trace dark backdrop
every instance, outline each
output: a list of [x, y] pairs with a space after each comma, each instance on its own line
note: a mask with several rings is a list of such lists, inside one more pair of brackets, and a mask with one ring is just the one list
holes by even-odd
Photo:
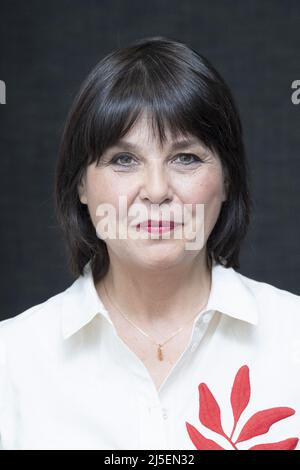
[[221, 73], [233, 91], [240, 111], [244, 128], [246, 147], [251, 169], [252, 187], [255, 209], [252, 225], [242, 251], [240, 273], [300, 295], [300, 199], [300, 106], [291, 102], [291, 82], [300, 79], [300, 4], [299, 0], [279, 1], [214, 1], [188, 0], [156, 1], [95, 0], [23, 1], [0, 1], [0, 79], [5, 81], [7, 89], [6, 104], [0, 105], [1, 211], [1, 296], [0, 319], [11, 317], [65, 289], [74, 280], [67, 269], [64, 247], [53, 211], [53, 177], [62, 127], [73, 98], [82, 81], [96, 63], [114, 48], [146, 36], [161, 35], [184, 42], [208, 57]]

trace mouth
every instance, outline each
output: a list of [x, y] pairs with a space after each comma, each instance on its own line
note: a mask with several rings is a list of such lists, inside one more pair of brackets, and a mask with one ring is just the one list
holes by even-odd
[[137, 225], [137, 230], [145, 230], [151, 233], [161, 233], [174, 230], [177, 226], [184, 225], [181, 223], [177, 223], [173, 221], [158, 221], [148, 220]]

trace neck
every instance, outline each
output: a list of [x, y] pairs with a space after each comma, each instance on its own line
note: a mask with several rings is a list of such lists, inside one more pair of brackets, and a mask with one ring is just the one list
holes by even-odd
[[104, 279], [97, 284], [96, 288], [101, 298], [105, 295], [104, 283], [110, 298], [116, 306], [134, 322], [149, 327], [161, 325], [178, 325], [193, 317], [204, 308], [208, 300], [211, 287], [211, 269], [206, 260], [206, 256], [200, 253], [189, 264], [157, 270], [145, 270], [140, 267], [124, 265], [118, 260], [110, 260], [109, 270]]

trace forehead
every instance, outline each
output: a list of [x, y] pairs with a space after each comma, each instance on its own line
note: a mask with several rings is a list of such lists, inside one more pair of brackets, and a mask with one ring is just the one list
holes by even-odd
[[199, 138], [189, 133], [173, 132], [166, 126], [164, 127], [165, 137], [165, 141], [161, 142], [158, 136], [157, 128], [154, 133], [151, 116], [143, 114], [136, 122], [127, 134], [118, 140], [112, 147], [121, 147], [130, 150], [138, 150], [150, 145], [168, 149], [179, 150], [182, 148], [200, 146], [205, 149], [205, 146]]

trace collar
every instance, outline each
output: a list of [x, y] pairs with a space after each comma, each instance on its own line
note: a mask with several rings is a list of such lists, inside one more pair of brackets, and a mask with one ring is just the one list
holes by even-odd
[[236, 271], [232, 267], [228, 268], [214, 261], [212, 268], [212, 277], [211, 290], [207, 305], [205, 310], [217, 311], [238, 320], [244, 321], [254, 325], [258, 325], [259, 307], [255, 294], [247, 282], [247, 277]]
[[65, 290], [62, 302], [62, 309], [61, 326], [63, 339], [66, 339], [75, 333], [87, 324], [98, 314], [102, 315], [104, 317], [112, 324], [112, 322], [108, 313], [97, 292], [94, 282], [90, 262], [88, 262], [84, 267], [83, 275], [79, 276], [70, 287]]
[[[219, 264], [214, 261], [212, 267], [212, 276], [211, 291], [205, 311], [217, 311], [238, 320], [244, 321], [254, 325], [258, 324], [258, 317], [259, 309], [255, 296], [253, 292], [244, 281], [246, 278], [232, 268], [227, 268]], [[63, 340], [68, 338], [87, 324], [97, 315], [102, 315], [113, 325], [109, 315], [100, 298], [96, 290], [90, 266], [90, 261], [85, 265], [83, 275], [77, 278], [71, 286], [65, 290], [62, 302], [62, 312], [61, 323]]]

